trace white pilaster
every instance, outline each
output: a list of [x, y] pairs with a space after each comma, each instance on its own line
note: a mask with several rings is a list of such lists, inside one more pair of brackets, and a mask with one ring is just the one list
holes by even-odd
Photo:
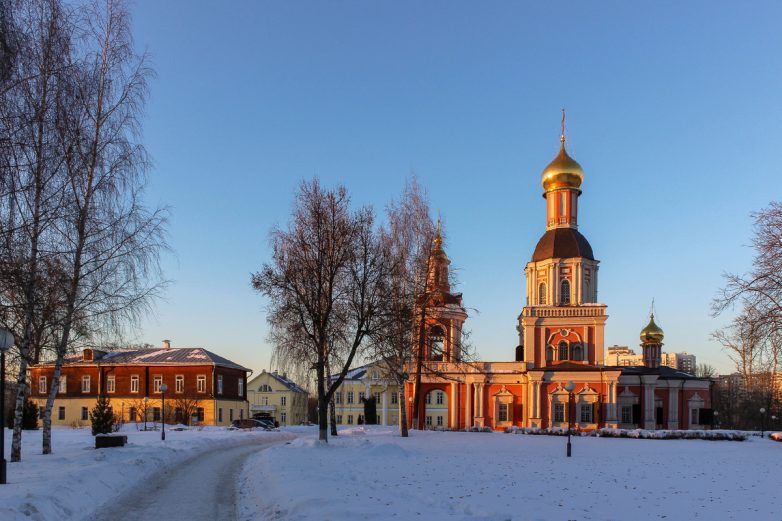
[[383, 387], [382, 396], [382, 410], [381, 425], [388, 425], [388, 401], [387, 384]]
[[465, 405], [465, 427], [468, 428], [472, 426], [473, 424], [472, 399], [472, 384], [469, 382], [465, 382], [465, 396], [466, 400]]

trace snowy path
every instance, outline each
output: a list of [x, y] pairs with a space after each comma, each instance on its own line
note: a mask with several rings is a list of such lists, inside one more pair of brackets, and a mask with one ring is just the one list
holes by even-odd
[[237, 516], [237, 495], [236, 484], [246, 459], [251, 455], [283, 441], [256, 441], [228, 448], [222, 448], [199, 454], [179, 464], [167, 468], [111, 502], [89, 519], [93, 521], [114, 520], [119, 516], [123, 519], [163, 519], [170, 520], [185, 519], [194, 521], [205, 520], [234, 520]]

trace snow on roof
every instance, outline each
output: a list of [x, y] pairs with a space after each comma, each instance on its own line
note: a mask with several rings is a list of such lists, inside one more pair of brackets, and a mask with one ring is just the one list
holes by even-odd
[[[152, 349], [145, 348], [129, 349], [114, 349], [98, 356], [99, 350], [95, 350], [95, 362], [84, 362], [82, 352], [67, 356], [64, 364], [73, 365], [87, 363], [93, 364], [130, 365], [142, 365], [146, 364], [154, 365], [211, 364], [222, 367], [251, 371], [244, 367], [203, 348], [188, 348]], [[40, 365], [51, 365], [47, 362]]]
[[287, 387], [290, 390], [295, 392], [306, 393], [306, 391], [294, 382], [276, 372], [271, 372], [273, 373], [268, 373], [280, 383]]

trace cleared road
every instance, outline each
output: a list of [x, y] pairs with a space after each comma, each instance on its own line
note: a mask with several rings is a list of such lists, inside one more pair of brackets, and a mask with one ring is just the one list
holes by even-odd
[[262, 442], [258, 441], [233, 447], [216, 449], [196, 456], [162, 471], [103, 507], [91, 520], [95, 521], [138, 520], [207, 520], [234, 521], [237, 517], [237, 497], [236, 482], [244, 462], [249, 455], [273, 445], [286, 442], [278, 440]]

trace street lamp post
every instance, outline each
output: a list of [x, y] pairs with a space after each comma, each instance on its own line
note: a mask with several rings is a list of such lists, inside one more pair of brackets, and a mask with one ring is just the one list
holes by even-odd
[[165, 393], [169, 387], [163, 382], [160, 386], [160, 390], [162, 394], [162, 398], [161, 419], [162, 427], [161, 440], [165, 442]]
[[568, 381], [564, 389], [568, 392], [568, 408], [567, 419], [568, 423], [567, 438], [567, 457], [571, 457], [571, 434], [572, 412], [572, 392], [575, 388], [575, 385], [573, 381]]
[[4, 449], [5, 421], [5, 353], [14, 343], [14, 337], [10, 331], [4, 329], [0, 329], [0, 484], [7, 484], [6, 463]]
[[765, 416], [766, 409], [762, 406], [759, 411], [760, 411], [761, 419], [761, 438], [764, 438]]

